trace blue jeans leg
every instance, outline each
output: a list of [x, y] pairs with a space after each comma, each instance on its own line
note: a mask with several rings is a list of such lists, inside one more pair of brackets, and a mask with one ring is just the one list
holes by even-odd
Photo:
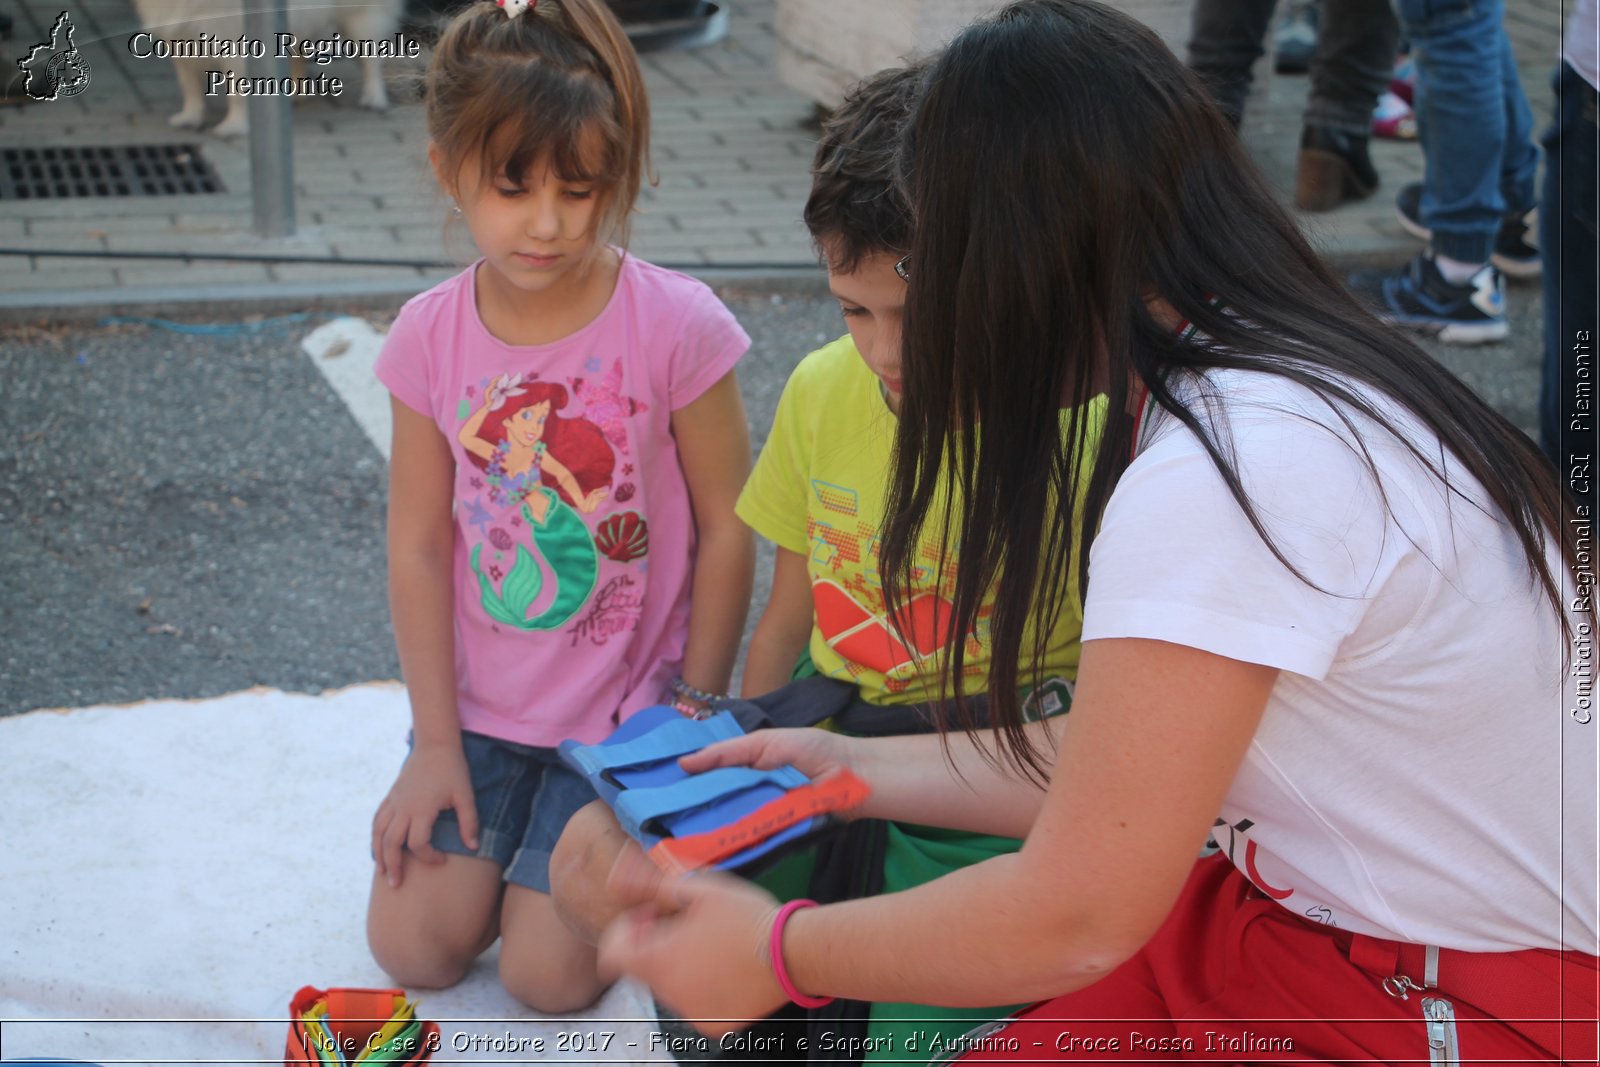
[[1416, 108], [1425, 164], [1422, 222], [1432, 230], [1434, 252], [1466, 262], [1488, 262], [1501, 218], [1509, 209], [1523, 210], [1532, 205], [1537, 154], [1531, 142], [1532, 119], [1503, 26], [1504, 0], [1397, 0], [1403, 31], [1411, 43], [1419, 74]]
[[1510, 40], [1502, 28], [1500, 35], [1502, 43], [1502, 76], [1505, 87], [1506, 127], [1507, 133], [1501, 164], [1501, 195], [1506, 212], [1524, 212], [1536, 204], [1536, 178], [1540, 155], [1534, 140], [1534, 121], [1530, 105], [1522, 85]]
[[[1545, 348], [1540, 405], [1540, 444], [1566, 481], [1571, 479], [1581, 501], [1594, 508], [1596, 497], [1593, 467], [1595, 432], [1596, 336], [1600, 331], [1600, 314], [1597, 310], [1597, 261], [1600, 257], [1596, 210], [1597, 167], [1600, 163], [1600, 113], [1595, 89], [1564, 62], [1556, 77], [1554, 119], [1543, 140], [1547, 156], [1539, 235], [1543, 265]], [[1587, 478], [1572, 479], [1573, 459], [1586, 455], [1591, 465]]]

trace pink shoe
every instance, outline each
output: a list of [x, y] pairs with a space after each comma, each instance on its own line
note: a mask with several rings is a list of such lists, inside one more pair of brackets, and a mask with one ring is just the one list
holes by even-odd
[[1418, 135], [1415, 117], [1410, 105], [1396, 93], [1391, 90], [1383, 93], [1373, 114], [1371, 127], [1373, 136], [1385, 139], [1402, 140], [1415, 140]]
[[1414, 106], [1417, 75], [1416, 66], [1409, 54], [1402, 54], [1396, 61], [1392, 78], [1387, 89], [1408, 105]]

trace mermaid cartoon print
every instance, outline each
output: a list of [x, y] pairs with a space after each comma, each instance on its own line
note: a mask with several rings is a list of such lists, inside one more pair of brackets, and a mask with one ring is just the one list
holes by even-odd
[[[591, 596], [597, 580], [598, 555], [594, 539], [579, 513], [592, 514], [609, 495], [615, 457], [601, 429], [585, 417], [562, 418], [558, 413], [568, 405], [569, 394], [565, 385], [528, 379], [519, 373], [498, 375], [483, 390], [483, 402], [464, 423], [456, 436], [471, 461], [485, 473], [491, 501], [525, 520], [535, 551], [517, 542], [499, 525], [487, 531], [493, 549], [515, 552], [515, 561], [496, 589], [500, 568], [494, 565], [487, 575], [480, 563], [482, 541], [470, 548], [470, 564], [479, 581], [483, 609], [495, 622], [529, 632], [557, 629], [571, 619]], [[544, 609], [529, 615], [545, 590], [547, 567], [556, 589]]]

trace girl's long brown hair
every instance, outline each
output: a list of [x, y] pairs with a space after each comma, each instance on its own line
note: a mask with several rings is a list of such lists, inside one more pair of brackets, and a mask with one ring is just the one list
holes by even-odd
[[[1351, 426], [1344, 407], [1394, 432], [1394, 421], [1362, 396], [1371, 391], [1394, 399], [1440, 437], [1442, 451], [1416, 457], [1448, 486], [1475, 478], [1519, 539], [1531, 577], [1560, 613], [1561, 592], [1543, 553], [1554, 530], [1572, 552], [1575, 546], [1554, 472], [1532, 442], [1408, 339], [1380, 324], [1346, 292], [1279, 207], [1200, 84], [1151, 31], [1127, 16], [1090, 0], [1023, 0], [961, 33], [934, 65], [904, 145], [902, 167], [916, 218], [901, 356], [904, 389], [881, 569], [892, 608], [906, 599], [916, 547], [941, 481], [955, 502], [936, 541], [961, 547], [943, 682], [960, 726], [973, 727], [960, 690], [964, 634], [973, 631], [986, 591], [994, 587], [989, 713], [1010, 764], [1042, 778], [1048, 761], [1027, 742], [1018, 695], [1022, 662], [1043, 663], [1043, 642], [1064, 603], [1074, 568], [1087, 592], [1089, 544], [1135, 442], [1134, 383], [1196, 434], [1258, 534], [1290, 571], [1242, 487], [1224, 430], [1173, 394], [1178, 376], [1213, 368], [1241, 368], [1278, 375], [1310, 388]], [[1073, 417], [1063, 446], [1060, 412], [1104, 390], [1110, 396], [1102, 436], [1091, 443], [1083, 417]], [[1147, 295], [1156, 294], [1217, 343], [1184, 344], [1151, 316]], [[1095, 448], [1088, 485], [1080, 485], [1079, 460]], [[1020, 648], [1030, 615], [1036, 620], [1034, 648]]]

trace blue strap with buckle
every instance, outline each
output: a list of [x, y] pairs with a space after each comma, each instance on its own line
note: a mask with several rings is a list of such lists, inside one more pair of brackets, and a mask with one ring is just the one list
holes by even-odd
[[676, 715], [633, 740], [588, 745], [563, 746], [563, 755], [567, 762], [586, 776], [678, 758], [716, 742], [742, 736], [743, 732], [731, 716], [722, 715], [696, 720]]
[[636, 838], [649, 834], [649, 824], [654, 820], [704, 809], [764, 786], [768, 787], [755, 804], [740, 804], [750, 810], [792, 788], [806, 784], [809, 779], [795, 768], [787, 766], [771, 770], [759, 770], [747, 767], [725, 767], [690, 776], [674, 784], [649, 788], [624, 790], [612, 806], [620, 822]]
[[[719, 768], [691, 776], [680, 767], [677, 758], [716, 742], [745, 734], [736, 717], [724, 711], [700, 720], [687, 719], [671, 707], [660, 705], [644, 708], [623, 722], [608, 739], [589, 746], [566, 741], [559, 748], [561, 759], [584, 776], [612, 809], [625, 831], [648, 850], [665, 836], [682, 837], [728, 826], [794, 788], [807, 784], [810, 779], [792, 766], [764, 771], [746, 767]], [[827, 827], [834, 821], [824, 816], [788, 827], [715, 865], [723, 869], [739, 869]]]

